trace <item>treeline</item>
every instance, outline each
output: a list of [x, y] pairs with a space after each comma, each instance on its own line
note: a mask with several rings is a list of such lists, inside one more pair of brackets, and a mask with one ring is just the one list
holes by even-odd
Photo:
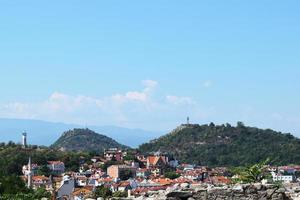
[[5, 174], [10, 174], [21, 175], [22, 171], [22, 166], [28, 163], [29, 156], [31, 158], [33, 163], [43, 166], [47, 165], [47, 161], [59, 160], [65, 163], [65, 166], [68, 171], [78, 171], [80, 164], [86, 161], [90, 161], [92, 157], [96, 155], [96, 152], [66, 152], [53, 149], [45, 147], [34, 146], [30, 146], [24, 149], [20, 144], [9, 143], [5, 144], [1, 143], [0, 146], [0, 171]]
[[37, 163], [40, 167], [37, 174], [41, 175], [50, 175], [50, 172], [47, 167], [47, 161], [54, 160], [59, 160], [65, 163], [66, 170], [71, 171], [78, 171], [80, 164], [87, 161], [90, 162], [91, 158], [96, 154], [94, 153], [72, 152], [64, 152], [44, 147], [40, 147], [35, 145], [29, 146], [25, 149], [20, 145], [9, 141], [6, 145], [5, 143], [0, 143], [0, 200], [27, 199], [29, 200], [34, 199], [40, 199], [43, 197], [50, 197], [50, 193], [48, 193], [43, 187], [35, 191], [26, 187], [24, 181], [20, 177], [22, 174], [22, 166], [27, 164], [30, 156], [32, 160], [32, 163]]

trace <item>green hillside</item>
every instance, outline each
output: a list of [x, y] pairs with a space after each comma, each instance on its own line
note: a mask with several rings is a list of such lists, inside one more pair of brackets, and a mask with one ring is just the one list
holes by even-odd
[[236, 127], [229, 124], [216, 126], [212, 123], [208, 125], [184, 125], [180, 126], [170, 133], [157, 139], [151, 141], [140, 146], [139, 149], [142, 153], [152, 153], [158, 151], [171, 154], [180, 161], [203, 165], [216, 166], [238, 166], [242, 165], [253, 164], [268, 158], [272, 160], [273, 164], [300, 164], [300, 139], [296, 138], [290, 134], [284, 134], [268, 129], [265, 130], [254, 127], [245, 126], [240, 121]]
[[64, 132], [62, 135], [52, 146], [51, 144], [51, 148], [60, 149], [68, 151], [90, 151], [103, 152], [105, 148], [106, 149], [111, 148], [118, 148], [123, 149], [128, 148], [127, 146], [120, 144], [111, 138], [108, 137], [104, 135], [99, 134], [89, 129], [74, 129]]

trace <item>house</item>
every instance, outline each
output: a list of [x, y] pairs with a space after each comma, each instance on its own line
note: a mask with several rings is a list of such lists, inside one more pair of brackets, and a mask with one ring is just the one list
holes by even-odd
[[152, 180], [156, 183], [157, 183], [162, 186], [166, 186], [171, 185], [172, 182], [173, 181], [168, 178], [160, 178]]
[[34, 189], [40, 188], [41, 187], [45, 187], [46, 190], [50, 190], [54, 189], [52, 187], [52, 183], [50, 179], [51, 178], [49, 178], [45, 176], [33, 176], [32, 179], [32, 185]]
[[[33, 176], [37, 175], [37, 174], [39, 167], [37, 164], [31, 164], [31, 173]], [[27, 165], [23, 165], [22, 169], [22, 173], [25, 175], [29, 173], [28, 167], [28, 163]]]
[[101, 186], [101, 184], [98, 179], [91, 178], [89, 179], [87, 184], [90, 186], [96, 187]]
[[121, 177], [119, 176], [123, 174], [122, 173], [129, 171], [131, 172], [131, 177], [135, 177], [136, 175], [136, 168], [131, 166], [123, 165], [113, 165], [107, 168], [107, 175], [111, 177], [112, 178], [117, 179]]
[[210, 177], [213, 184], [222, 185], [227, 185], [231, 183], [231, 180], [229, 178], [222, 176], [212, 176], [214, 177]]
[[146, 177], [150, 176], [151, 173], [148, 169], [142, 168], [138, 169], [136, 172], [136, 176], [139, 177], [145, 178]]
[[113, 192], [117, 192], [118, 190], [119, 183], [112, 183], [110, 186], [110, 190]]
[[153, 155], [155, 156], [148, 156], [147, 159], [147, 168], [156, 167], [165, 167], [168, 163], [168, 158], [165, 156], [159, 156]]
[[103, 158], [98, 156], [94, 156], [91, 160], [93, 163], [104, 164], [106, 160]]
[[123, 160], [123, 154], [122, 150], [120, 150], [117, 148], [109, 148], [109, 149], [104, 151], [104, 157], [106, 160], [110, 160], [121, 161]]
[[111, 178], [109, 177], [105, 178], [101, 178], [97, 180], [98, 184], [101, 185], [108, 185], [113, 183], [115, 181]]
[[82, 200], [86, 199], [86, 198], [91, 196], [93, 193], [93, 187], [91, 186], [84, 186], [86, 187], [76, 188], [75, 188], [71, 195], [72, 196], [71, 199], [78, 200]]
[[167, 167], [168, 163], [168, 157], [164, 156], [156, 155], [152, 156], [148, 156], [147, 159], [147, 169], [150, 169], [152, 174], [159, 175], [163, 174], [165, 168]]
[[278, 167], [278, 171], [282, 173], [283, 174], [295, 174], [296, 170], [294, 167], [290, 166], [280, 166], [282, 167]]
[[55, 191], [57, 191], [61, 186], [63, 178], [62, 176], [53, 176], [52, 179], [52, 183]]
[[58, 175], [59, 175], [65, 172], [65, 166], [63, 162], [59, 161], [48, 161], [47, 167], [50, 169], [53, 174]]
[[273, 181], [282, 181], [287, 183], [295, 181], [295, 176], [291, 174], [288, 174], [284, 175], [280, 173], [276, 173], [272, 171], [271, 173]]
[[185, 171], [194, 170], [195, 166], [190, 164], [182, 164], [181, 167], [183, 167], [184, 172]]
[[124, 181], [120, 182], [118, 187], [118, 191], [123, 191], [121, 192], [127, 191], [131, 189], [131, 186], [129, 181]]
[[76, 179], [76, 185], [82, 187], [83, 187], [87, 185], [87, 183], [88, 180], [86, 176], [77, 176]]

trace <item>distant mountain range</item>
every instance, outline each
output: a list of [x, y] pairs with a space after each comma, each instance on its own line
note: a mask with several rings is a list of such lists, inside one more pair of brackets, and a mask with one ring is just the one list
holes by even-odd
[[142, 145], [138, 149], [143, 153], [153, 153], [158, 151], [172, 155], [177, 159], [183, 162], [212, 166], [237, 166], [253, 164], [270, 158], [272, 163], [279, 165], [294, 164], [300, 164], [300, 139], [299, 139], [288, 133], [284, 134], [270, 129], [258, 129], [260, 128], [246, 126], [239, 122], [236, 127], [229, 124], [221, 125], [214, 125], [213, 123], [205, 125], [182, 125], [178, 127], [170, 133]]
[[[28, 142], [31, 144], [44, 145], [48, 146], [52, 144], [60, 137], [62, 133], [68, 130], [76, 128], [86, 128], [85, 126], [73, 124], [58, 123], [50, 122], [39, 120], [17, 119], [8, 119], [0, 118], [0, 142], [4, 142], [13, 141], [17, 143], [21, 141], [21, 135], [23, 131], [26, 131], [28, 135]], [[113, 126], [88, 126], [88, 128], [96, 132], [107, 136], [112, 138], [118, 142], [125, 145], [132, 147], [136, 147], [141, 144], [147, 142], [152, 139], [157, 138], [163, 134], [159, 132], [148, 131], [139, 129], [130, 129], [121, 127]]]
[[65, 132], [62, 135], [54, 144], [50, 146], [51, 148], [64, 150], [67, 151], [87, 151], [102, 152], [106, 149], [110, 148], [127, 149], [128, 147], [117, 142], [111, 138], [101, 134], [99, 134], [91, 130], [86, 128], [84, 129], [80, 129], [76, 128]]

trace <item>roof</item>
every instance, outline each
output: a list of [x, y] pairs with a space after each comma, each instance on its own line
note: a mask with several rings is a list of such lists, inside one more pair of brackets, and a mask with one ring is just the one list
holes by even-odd
[[32, 179], [33, 181], [37, 181], [41, 180], [43, 181], [47, 181], [50, 179], [48, 177], [44, 176], [33, 176]]
[[214, 182], [226, 184], [228, 184], [232, 181], [226, 177], [222, 176], [215, 176], [210, 178], [214, 181], [212, 182]]
[[170, 185], [172, 182], [173, 181], [167, 178], [159, 178], [154, 180], [153, 181], [157, 183], [158, 183], [163, 186], [166, 185]]
[[109, 177], [105, 178], [104, 178], [97, 180], [100, 182], [113, 182], [113, 179]]
[[112, 165], [107, 168], [113, 168], [126, 169], [136, 169], [136, 167], [134, 167], [126, 165]]
[[59, 161], [48, 161], [48, 164], [65, 164], [63, 162]]
[[128, 181], [122, 181], [124, 182], [120, 182], [119, 187], [126, 187], [130, 185], [130, 182]]
[[82, 195], [82, 194], [84, 195], [89, 194], [93, 192], [93, 186], [84, 186], [86, 187], [79, 188], [75, 188], [74, 192], [73, 193], [72, 192], [73, 196]]
[[166, 164], [166, 160], [165, 156], [148, 156], [147, 159], [147, 163], [148, 161], [150, 165], [156, 165], [160, 159], [161, 160], [162, 160], [163, 163]]

